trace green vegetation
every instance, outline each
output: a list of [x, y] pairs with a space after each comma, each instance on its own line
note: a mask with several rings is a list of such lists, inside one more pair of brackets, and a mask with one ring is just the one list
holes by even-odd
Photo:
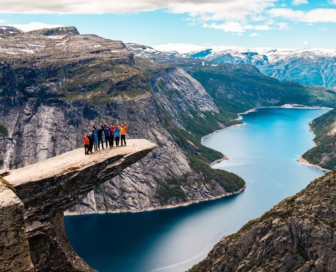
[[198, 158], [194, 156], [188, 156], [188, 157], [190, 161], [190, 165], [193, 170], [197, 173], [202, 173], [204, 177], [201, 181], [204, 183], [207, 183], [212, 180], [216, 181], [219, 184], [228, 192], [233, 192], [238, 190], [242, 188], [245, 184], [244, 180], [237, 175], [229, 172], [217, 169], [213, 169], [203, 162], [201, 158]]
[[15, 136], [22, 137], [22, 132], [18, 131], [17, 131], [12, 135]]
[[2, 185], [4, 185], [11, 190], [15, 192], [15, 189], [13, 185], [9, 183], [6, 179], [1, 176], [0, 177], [0, 182], [4, 184]]
[[2, 160], [0, 160], [0, 165], [1, 167], [4, 163], [4, 161]]
[[8, 136], [8, 132], [7, 128], [0, 124], [0, 134], [2, 134], [4, 136]]
[[189, 272], [197, 272], [201, 271], [202, 267], [202, 262], [199, 262], [199, 263], [195, 265], [188, 270], [186, 271]]
[[302, 157], [311, 163], [318, 165], [326, 169], [334, 169], [336, 166], [336, 133], [332, 131], [336, 129], [336, 109], [329, 112], [314, 120], [311, 124], [312, 129], [316, 135], [315, 141], [317, 144], [317, 146], [311, 149], [304, 154]]
[[185, 203], [186, 199], [186, 198], [185, 194], [182, 189], [181, 186], [186, 180], [187, 176], [186, 176], [181, 179], [174, 179], [166, 180], [165, 183], [158, 180], [157, 181], [160, 187], [159, 188], [156, 193], [156, 197], [161, 204], [166, 205], [168, 204], [170, 199], [176, 198]]

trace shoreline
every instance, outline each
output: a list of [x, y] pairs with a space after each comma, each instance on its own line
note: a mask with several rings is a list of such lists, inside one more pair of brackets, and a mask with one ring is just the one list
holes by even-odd
[[[238, 117], [233, 121], [239, 121], [243, 119], [242, 115], [246, 115], [259, 109], [274, 108], [296, 109], [319, 109], [332, 110], [333, 108], [317, 106], [308, 106], [297, 104], [283, 104], [285, 105], [277, 106], [270, 106], [256, 107], [240, 113], [236, 113]], [[231, 125], [215, 131], [202, 137], [201, 142], [202, 146], [203, 144], [204, 139], [222, 131], [236, 127], [243, 126], [247, 124], [243, 122], [240, 123]], [[211, 167], [217, 163], [218, 163], [225, 160], [229, 160], [231, 159], [224, 154], [223, 153], [224, 157], [221, 159], [219, 159], [209, 164], [210, 168]], [[309, 131], [313, 134], [315, 138], [316, 136], [308, 123]], [[312, 139], [314, 147], [316, 147], [316, 143]], [[226, 158], [228, 159], [223, 159]]]
[[224, 154], [223, 158], [219, 159], [216, 160], [211, 163], [210, 164], [209, 166], [211, 167], [218, 163], [223, 162], [221, 161], [231, 160], [226, 156]]
[[[256, 107], [248, 110], [244, 112], [238, 113], [237, 112], [238, 117], [233, 121], [239, 121], [243, 119], [242, 115], [245, 115], [255, 111], [259, 109], [274, 108], [296, 109], [314, 109], [318, 110], [319, 109], [332, 110], [333, 108], [317, 106], [308, 106], [297, 104], [283, 104], [285, 105], [277, 106], [270, 106]], [[201, 138], [201, 142], [203, 145], [203, 140], [206, 138], [224, 130], [240, 126], [246, 125], [246, 123], [242, 122], [241, 123], [235, 124], [213, 131], [213, 132], [206, 135]], [[313, 131], [313, 135], [315, 135]]]
[[159, 210], [173, 209], [175, 208], [184, 207], [195, 204], [216, 200], [230, 196], [233, 196], [243, 192], [247, 188], [247, 184], [245, 182], [245, 184], [241, 189], [229, 193], [225, 193], [217, 196], [213, 196], [207, 199], [195, 200], [175, 205], [170, 205], [159, 207], [152, 207], [145, 209], [133, 211], [127, 210], [121, 210], [109, 211], [105, 212], [101, 211], [96, 212], [84, 213], [69, 212], [65, 211], [63, 216], [72, 216], [89, 215], [98, 214], [96, 215], [105, 214], [128, 213], [134, 213], [149, 212]]
[[330, 171], [332, 171], [327, 169], [321, 167], [321, 166], [313, 164], [304, 159], [301, 155], [299, 158], [299, 159], [296, 160], [299, 164], [304, 165], [318, 169], [326, 173]]

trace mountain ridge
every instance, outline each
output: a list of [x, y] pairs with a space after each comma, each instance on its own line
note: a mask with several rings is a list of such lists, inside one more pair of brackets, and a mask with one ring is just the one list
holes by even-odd
[[330, 49], [311, 48], [303, 49], [285, 49], [263, 48], [224, 47], [220, 46], [204, 47], [197, 50], [191, 50], [188, 52], [184, 47], [181, 53], [176, 53], [176, 49], [172, 44], [173, 51], [169, 52], [169, 46], [156, 46], [152, 50], [162, 49], [167, 51], [162, 52], [168, 56], [172, 54], [185, 58], [191, 58], [208, 60], [213, 62], [222, 63], [229, 63], [233, 64], [242, 63], [250, 64], [255, 66], [265, 75], [273, 77], [282, 81], [295, 81], [307, 85], [317, 85], [327, 87], [336, 87], [336, 82], [335, 74], [336, 70], [334, 63], [336, 58], [336, 49]]

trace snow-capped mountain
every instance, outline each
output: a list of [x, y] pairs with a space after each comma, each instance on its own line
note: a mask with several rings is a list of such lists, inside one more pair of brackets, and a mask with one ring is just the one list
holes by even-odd
[[278, 79], [282, 81], [296, 81], [306, 85], [319, 85], [327, 87], [336, 87], [336, 49], [282, 49], [260, 48], [224, 47], [217, 46], [215, 47], [200, 47], [195, 50], [191, 47], [189, 53], [186, 49], [186, 46], [172, 45], [156, 46], [155, 49], [164, 51], [168, 55], [170, 52], [169, 47], [175, 52], [178, 51], [181, 57], [210, 60], [208, 61], [223, 63], [245, 63], [255, 65], [264, 74]]

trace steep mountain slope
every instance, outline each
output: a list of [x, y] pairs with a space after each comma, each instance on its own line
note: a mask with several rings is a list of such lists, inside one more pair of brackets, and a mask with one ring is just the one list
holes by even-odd
[[[265, 75], [273, 77], [282, 81], [295, 81], [307, 85], [318, 85], [328, 87], [332, 87], [336, 86], [336, 66], [335, 68], [336, 52], [334, 49], [301, 49], [297, 50], [291, 49], [252, 48], [251, 48], [214, 47], [202, 49], [188, 53], [179, 54], [183, 57], [207, 60], [220, 63], [230, 63], [235, 64], [240, 63], [251, 64], [257, 67]], [[167, 56], [171, 53], [166, 52]], [[174, 56], [178, 53], [173, 52]]]
[[302, 157], [311, 163], [312, 163], [326, 169], [334, 169], [336, 166], [336, 110], [333, 110], [316, 119], [311, 122], [310, 126], [312, 130], [316, 136], [314, 140], [316, 144], [316, 146], [308, 151]]
[[158, 144], [158, 148], [140, 162], [125, 171], [118, 177], [106, 183], [90, 193], [84, 202], [71, 212], [115, 212], [121, 210], [130, 210], [137, 211], [211, 199], [234, 193], [244, 188], [245, 182], [236, 175], [223, 171], [210, 169], [207, 164], [216, 159], [221, 158], [222, 154], [201, 146], [195, 134], [196, 123], [210, 116], [214, 122], [205, 127], [210, 132], [220, 127], [221, 117], [218, 109], [212, 99], [200, 84], [182, 69], [157, 64], [141, 59], [135, 61], [132, 53], [119, 41], [107, 40], [94, 35], [79, 35], [75, 28], [58, 28], [3, 36], [0, 40], [1, 63], [0, 84], [0, 141], [3, 143], [0, 148], [0, 161], [3, 167], [17, 168], [43, 160], [81, 146], [81, 140], [77, 135], [78, 131], [85, 132], [87, 126], [104, 120], [111, 123], [117, 120], [130, 123], [129, 138], [146, 138]]
[[299, 193], [282, 201], [261, 217], [249, 222], [236, 233], [223, 238], [212, 250], [205, 260], [194, 266], [190, 271], [297, 271], [336, 271], [336, 230], [335, 226], [336, 218], [336, 187], [335, 170], [314, 181], [305, 189]]

